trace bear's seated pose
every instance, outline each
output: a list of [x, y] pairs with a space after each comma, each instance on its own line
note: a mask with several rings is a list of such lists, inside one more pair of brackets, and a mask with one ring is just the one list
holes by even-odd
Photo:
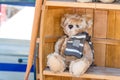
[[62, 16], [61, 23], [61, 27], [63, 28], [65, 35], [58, 40], [55, 45], [55, 51], [47, 56], [47, 66], [51, 69], [49, 70], [55, 73], [63, 72], [66, 68], [69, 68], [69, 72], [73, 75], [77, 77], [78, 77], [86, 72], [87, 70], [93, 62], [94, 61], [93, 56], [94, 51], [93, 50], [92, 42], [90, 41], [90, 37], [87, 31], [92, 25], [93, 23], [93, 21], [91, 17], [87, 15], [70, 14], [65, 14], [63, 18]]

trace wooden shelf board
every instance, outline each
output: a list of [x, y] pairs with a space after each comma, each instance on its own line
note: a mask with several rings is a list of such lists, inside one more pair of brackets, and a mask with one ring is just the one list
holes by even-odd
[[[91, 38], [92, 42], [95, 43], [105, 44], [116, 45], [120, 45], [120, 40], [111, 39], [107, 39], [95, 38]], [[58, 36], [54, 37], [56, 36], [48, 36], [50, 37], [45, 37], [45, 42], [48, 43], [53, 43], [57, 41], [60, 37]]]
[[88, 8], [95, 8], [95, 3], [86, 3], [72, 2], [68, 2], [62, 1], [64, 2], [60, 1], [46, 1], [46, 6], [51, 6], [64, 7], [75, 7]]
[[83, 8], [87, 8], [100, 9], [111, 9], [120, 10], [120, 4], [116, 3], [110, 4], [98, 3], [92, 2], [94, 3], [86, 3], [74, 2], [70, 2], [66, 1], [68, 2], [62, 1], [46, 1], [46, 4], [44, 5], [49, 6], [63, 7], [74, 7]]
[[120, 40], [110, 39], [105, 39], [97, 38], [93, 38], [91, 39], [93, 43], [98, 43], [105, 44], [116, 45], [120, 45]]
[[[120, 80], [120, 69], [113, 68], [99, 67], [92, 67], [83, 75], [79, 77], [82, 78], [88, 78], [101, 79], [108, 79], [108, 80], [112, 79], [116, 80]], [[58, 73], [54, 73], [52, 72], [48, 69], [43, 71], [43, 75], [56, 76], [62, 76], [69, 77], [73, 77], [70, 73], [66, 72]]]
[[96, 4], [96, 9], [109, 9], [120, 10], [120, 4], [116, 3], [110, 4], [97, 3]]

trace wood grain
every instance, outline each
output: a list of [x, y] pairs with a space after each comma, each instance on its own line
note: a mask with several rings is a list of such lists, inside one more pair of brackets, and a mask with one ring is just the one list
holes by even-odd
[[[93, 33], [93, 37], [98, 38], [104, 38], [105, 39], [107, 35], [106, 36], [107, 32], [107, 20], [108, 14], [107, 16], [108, 11], [106, 10], [95, 10], [94, 13], [94, 26]], [[105, 58], [106, 48], [106, 44], [102, 43], [94, 43], [94, 51], [95, 51], [94, 56], [95, 60], [94, 63], [98, 66], [105, 66]], [[105, 42], [104, 40], [103, 42]]]
[[[115, 40], [116, 40], [120, 41], [120, 22], [119, 24], [120, 18], [119, 20], [120, 16], [120, 11], [109, 11], [108, 17], [109, 15], [108, 23], [109, 27], [108, 25], [108, 35], [107, 33], [108, 38], [113, 38], [115, 42]], [[106, 50], [106, 66], [111, 67], [120, 68], [120, 64], [119, 63], [120, 59], [119, 55], [120, 57], [120, 52], [119, 54], [120, 50], [120, 46], [119, 48], [120, 44], [118, 45], [107, 45]]]
[[[94, 43], [105, 44], [116, 45], [120, 45], [120, 40], [111, 39], [101, 38], [91, 38], [91, 41]], [[45, 38], [45, 42], [48, 43], [53, 43], [57, 41], [60, 37], [61, 36], [46, 36]]]
[[101, 44], [97, 43], [99, 44], [95, 43], [94, 44], [94, 60], [95, 58], [94, 64], [98, 66], [105, 66], [105, 58], [106, 48], [106, 44]]
[[69, 7], [82, 8], [87, 8], [100, 9], [106, 9], [110, 10], [108, 9], [113, 10], [120, 10], [120, 5], [115, 3], [110, 4], [96, 3], [83, 3], [75, 2], [65, 1], [67, 2], [59, 0], [55, 1], [50, 1], [50, 0], [46, 2], [46, 6], [50, 6], [59, 7]]
[[108, 4], [96, 3], [96, 7], [95, 5], [96, 9], [101, 9], [106, 10], [104, 9], [111, 10], [120, 10], [120, 5], [115, 3]]
[[[119, 80], [120, 78], [120, 69], [111, 68], [101, 67], [91, 67], [85, 74], [80, 76], [80, 78], [88, 78], [101, 79], [106, 79], [111, 80], [109, 79]], [[44, 70], [43, 74], [46, 75], [52, 76], [56, 77], [54, 76], [59, 76], [72, 77], [72, 75], [67, 72], [58, 73], [54, 74], [55, 73], [48, 71], [50, 70]]]
[[30, 50], [28, 58], [27, 68], [26, 69], [25, 80], [27, 80], [31, 69], [33, 63], [34, 53], [36, 43], [36, 39], [38, 35], [39, 26], [40, 24], [39, 23], [41, 19], [40, 20], [41, 16], [41, 12], [42, 4], [42, 0], [38, 1], [40, 0], [36, 0], [35, 10], [34, 19], [33, 25], [31, 38], [30, 45]]
[[116, 20], [115, 29], [115, 39], [116, 39], [120, 40], [120, 11], [116, 11], [116, 18], [115, 22]]
[[[44, 54], [42, 53], [44, 50], [44, 44], [45, 46], [44, 41], [44, 37], [42, 37], [46, 34], [44, 34], [44, 30], [43, 26], [46, 25], [44, 23], [44, 19], [46, 16], [45, 12], [46, 13], [47, 13], [47, 9], [45, 9], [46, 7], [44, 5], [46, 1], [47, 0], [44, 0], [42, 7], [41, 20], [39, 23], [41, 27], [40, 28], [39, 32], [40, 36], [40, 40], [39, 44], [40, 42], [39, 51], [39, 78], [40, 80], [44, 80], [44, 77], [42, 73], [43, 72], [43, 68], [44, 64], [43, 65], [44, 61], [43, 63], [44, 59], [42, 58], [44, 58]], [[41, 46], [42, 46], [42, 47], [41, 48]]]
[[86, 9], [86, 15], [88, 15], [92, 18], [90, 19], [93, 19], [93, 26], [92, 24], [91, 28], [88, 29], [88, 31], [89, 35], [93, 37], [93, 31], [94, 19], [94, 10], [92, 9]]
[[88, 4], [84, 3], [73, 2], [69, 2], [55, 1], [47, 1], [46, 4], [46, 6], [50, 6], [59, 7], [57, 6], [62, 7], [73, 7], [86, 8], [95, 8], [95, 3], [86, 3]]
[[107, 45], [106, 50], [106, 66], [109, 67], [120, 68], [120, 63], [119, 65], [120, 57], [120, 46], [119, 48], [120, 45], [115, 45], [117, 46], [113, 45]]
[[95, 10], [94, 17], [94, 32], [93, 37], [100, 38], [106, 38], [107, 26], [107, 11], [103, 10]]
[[108, 15], [108, 20], [107, 33], [107, 38], [114, 39], [115, 39], [115, 32], [116, 20], [116, 11], [114, 10], [109, 10]]

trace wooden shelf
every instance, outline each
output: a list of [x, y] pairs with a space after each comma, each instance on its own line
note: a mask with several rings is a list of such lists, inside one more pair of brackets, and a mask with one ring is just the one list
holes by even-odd
[[[83, 75], [79, 77], [84, 78], [88, 78], [101, 79], [106, 79], [111, 80], [112, 79], [116, 80], [120, 80], [120, 69], [113, 68], [99, 67], [92, 67]], [[74, 77], [72, 75], [67, 72], [58, 73], [54, 73], [50, 71], [49, 70], [48, 68], [47, 70], [45, 70], [43, 71], [43, 75], [57, 76], [61, 76], [70, 77]]]
[[[91, 38], [92, 42], [95, 43], [107, 44], [114, 45], [120, 45], [120, 40], [111, 39], [107, 39], [95, 38]], [[46, 36], [45, 38], [45, 42], [48, 43], [53, 43], [57, 41], [59, 37], [60, 39], [60, 36], [58, 36], [54, 37], [56, 36], [52, 37], [54, 36]]]
[[62, 1], [46, 1], [46, 6], [50, 6], [63, 7], [74, 7], [83, 8], [87, 8], [100, 9], [111, 9], [120, 10], [120, 4], [116, 3], [110, 4], [98, 3], [92, 2], [94, 3], [84, 3], [74, 2], [70, 2], [66, 1], [68, 2]]
[[95, 3], [82, 3], [76, 2], [72, 2], [58, 1], [46, 1], [46, 6], [51, 6], [64, 7], [75, 7], [88, 8], [95, 8]]
[[96, 3], [96, 9], [111, 9], [120, 10], [120, 4], [116, 3], [110, 4], [108, 4]]

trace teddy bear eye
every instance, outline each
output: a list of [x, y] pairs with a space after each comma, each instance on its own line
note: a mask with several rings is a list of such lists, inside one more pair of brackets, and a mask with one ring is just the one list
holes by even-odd
[[76, 25], [77, 28], [79, 28], [79, 25]]

